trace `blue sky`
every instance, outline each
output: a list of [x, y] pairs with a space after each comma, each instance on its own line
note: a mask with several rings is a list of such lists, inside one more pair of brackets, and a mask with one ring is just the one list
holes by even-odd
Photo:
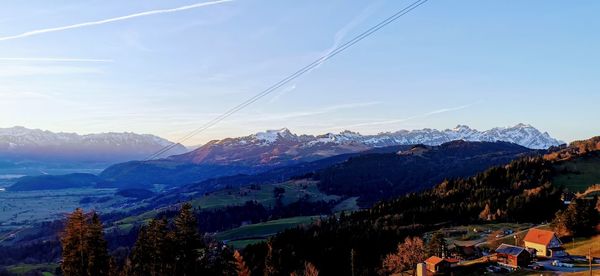
[[[176, 140], [233, 106], [250, 97], [407, 5], [410, 1], [328, 1], [316, 0], [294, 1], [239, 0], [202, 5], [203, 1], [6, 1], [0, 10], [0, 127], [19, 126], [82, 133], [117, 131], [151, 133]], [[340, 131], [346, 128], [364, 133], [423, 128], [451, 128], [460, 123], [479, 129], [527, 123], [566, 141], [600, 135], [600, 77], [599, 1], [451, 1], [431, 0], [418, 9], [304, 76], [187, 142], [197, 144], [223, 137], [244, 135], [266, 129], [289, 128], [294, 132], [315, 134]]]

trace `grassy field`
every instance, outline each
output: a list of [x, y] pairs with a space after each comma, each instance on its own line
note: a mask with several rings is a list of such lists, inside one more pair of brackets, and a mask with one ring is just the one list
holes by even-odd
[[[301, 180], [299, 181], [289, 181], [281, 183], [260, 185], [258, 189], [252, 189], [245, 187], [226, 189], [213, 192], [195, 199], [191, 201], [192, 205], [204, 209], [217, 209], [229, 206], [239, 206], [244, 204], [249, 201], [256, 201], [266, 207], [274, 207], [276, 200], [273, 192], [276, 187], [284, 188], [285, 192], [282, 199], [284, 204], [289, 204], [297, 201], [302, 198], [308, 198], [309, 201], [324, 201], [339, 200], [340, 196], [327, 195], [320, 192], [315, 181], [310, 181]], [[156, 209], [138, 215], [125, 218], [117, 222], [120, 229], [130, 227], [132, 224], [145, 221], [155, 217], [162, 209]], [[354, 210], [358, 208], [356, 204], [356, 199], [350, 198], [349, 200], [341, 202], [336, 209], [345, 210]]]
[[333, 208], [333, 212], [338, 213], [338, 212], [347, 211], [354, 211], [359, 210], [358, 201], [357, 203], [358, 197], [351, 197], [342, 201]]
[[556, 167], [560, 170], [565, 169], [572, 173], [562, 174], [553, 179], [553, 183], [559, 186], [561, 185], [568, 188], [571, 192], [581, 192], [591, 185], [600, 183], [600, 160], [589, 158], [590, 159], [585, 159], [573, 161], [568, 161]]
[[268, 239], [264, 238], [266, 239], [251, 239], [237, 240], [228, 242], [228, 245], [231, 246], [236, 249], [242, 249], [249, 245], [254, 244], [255, 244], [266, 241]]
[[309, 181], [301, 180], [299, 181], [289, 181], [281, 183], [259, 185], [260, 189], [251, 189], [247, 187], [220, 190], [192, 201], [192, 205], [205, 209], [211, 209], [234, 205], [242, 205], [248, 201], [256, 201], [266, 206], [273, 207], [276, 201], [272, 190], [278, 187], [285, 189], [282, 200], [284, 204], [295, 202], [302, 198], [307, 198], [311, 201], [327, 201], [340, 199], [338, 196], [327, 195], [320, 192], [315, 181]]
[[590, 247], [592, 250], [592, 256], [597, 257], [595, 258], [600, 258], [600, 234], [592, 237], [586, 238], [576, 238], [574, 244], [570, 242], [563, 244], [568, 253], [572, 255], [576, 255], [583, 256], [588, 255]]
[[[64, 218], [66, 214], [72, 212], [76, 207], [81, 207], [87, 210], [96, 209], [104, 212], [108, 212], [116, 210], [115, 205], [119, 205], [128, 199], [119, 196], [115, 196], [115, 189], [101, 189], [83, 188], [81, 189], [50, 190], [38, 191], [6, 191], [0, 192], [0, 230], [7, 230], [15, 229], [30, 225], [37, 222]], [[104, 197], [108, 199], [102, 203], [80, 204], [80, 200], [85, 197], [96, 198]]]
[[216, 239], [224, 241], [230, 241], [229, 243], [238, 248], [244, 247], [248, 244], [259, 242], [270, 236], [287, 229], [295, 227], [299, 225], [312, 223], [320, 217], [317, 216], [304, 216], [300, 217], [295, 217], [276, 220], [260, 223], [247, 225], [219, 233], [215, 235]]
[[44, 263], [42, 264], [21, 264], [13, 265], [6, 267], [6, 270], [11, 273], [18, 275], [22, 275], [36, 270], [41, 271], [43, 276], [49, 276], [54, 275], [55, 270], [58, 266], [58, 264], [54, 263]]

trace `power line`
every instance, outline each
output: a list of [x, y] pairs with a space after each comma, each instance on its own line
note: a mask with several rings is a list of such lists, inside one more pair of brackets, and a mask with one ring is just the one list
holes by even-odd
[[156, 158], [167, 152], [179, 144], [181, 144], [198, 134], [206, 130], [227, 118], [235, 113], [285, 85], [291, 81], [296, 79], [315, 68], [324, 62], [330, 59], [359, 42], [408, 13], [425, 3], [429, 0], [418, 0], [404, 8], [345, 43], [341, 45], [290, 75], [250, 98], [232, 108], [184, 136], [177, 142], [163, 148], [145, 159], [145, 161], [151, 160]]

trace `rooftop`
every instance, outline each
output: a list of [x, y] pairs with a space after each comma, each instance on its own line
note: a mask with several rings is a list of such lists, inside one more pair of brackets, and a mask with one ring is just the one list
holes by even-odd
[[435, 265], [440, 263], [445, 260], [441, 258], [436, 256], [432, 256], [430, 257], [424, 261], [426, 262], [424, 263]]
[[539, 244], [548, 245], [556, 235], [555, 232], [533, 228], [529, 230], [527, 234], [524, 238], [524, 241]]
[[502, 244], [496, 249], [496, 253], [500, 253], [510, 255], [516, 256], [520, 255], [524, 250], [525, 252], [525, 248], [511, 245], [506, 244]]

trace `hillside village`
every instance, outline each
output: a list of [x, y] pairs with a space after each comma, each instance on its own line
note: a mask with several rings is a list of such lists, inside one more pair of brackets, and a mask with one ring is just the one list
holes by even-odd
[[[490, 273], [503, 274], [520, 271], [524, 272], [528, 271], [532, 273], [536, 271], [572, 272], [590, 272], [594, 275], [600, 274], [600, 256], [591, 255], [573, 255], [568, 253], [563, 243], [556, 233], [550, 230], [545, 230], [541, 228], [530, 228], [522, 240], [514, 235], [517, 245], [513, 244], [501, 243], [497, 248], [484, 251], [478, 248], [465, 253], [464, 249], [456, 246], [449, 250], [440, 257], [435, 255], [428, 257], [424, 262], [417, 265], [416, 274], [420, 276], [433, 275], [460, 275], [470, 270], [474, 267], [480, 267], [485, 266], [485, 272]], [[599, 244], [597, 242], [588, 244], [591, 250], [594, 246], [597, 252]]]
[[[533, 273], [540, 271], [563, 273], [585, 273], [583, 275], [600, 275], [600, 235], [596, 234], [590, 238], [583, 238], [588, 242], [578, 250], [574, 250], [576, 237], [572, 235], [565, 235], [568, 244], [564, 243], [560, 236], [553, 228], [560, 228], [555, 222], [536, 226], [517, 232], [511, 229], [500, 231], [483, 230], [484, 226], [467, 230], [475, 233], [483, 232], [483, 236], [488, 236], [485, 242], [466, 245], [458, 243], [449, 246], [444, 242], [441, 256], [429, 256], [424, 262], [417, 265], [415, 275], [452, 275], [470, 270], [474, 266], [485, 266], [485, 273], [506, 274], [525, 272]], [[600, 185], [591, 185], [584, 191], [576, 193], [565, 192], [562, 197], [563, 203], [568, 206], [575, 203], [575, 199], [590, 201], [597, 200], [597, 194], [600, 190]], [[454, 235], [457, 229], [449, 229], [445, 234]], [[596, 207], [599, 213], [600, 202]], [[600, 229], [600, 223], [595, 229]]]

